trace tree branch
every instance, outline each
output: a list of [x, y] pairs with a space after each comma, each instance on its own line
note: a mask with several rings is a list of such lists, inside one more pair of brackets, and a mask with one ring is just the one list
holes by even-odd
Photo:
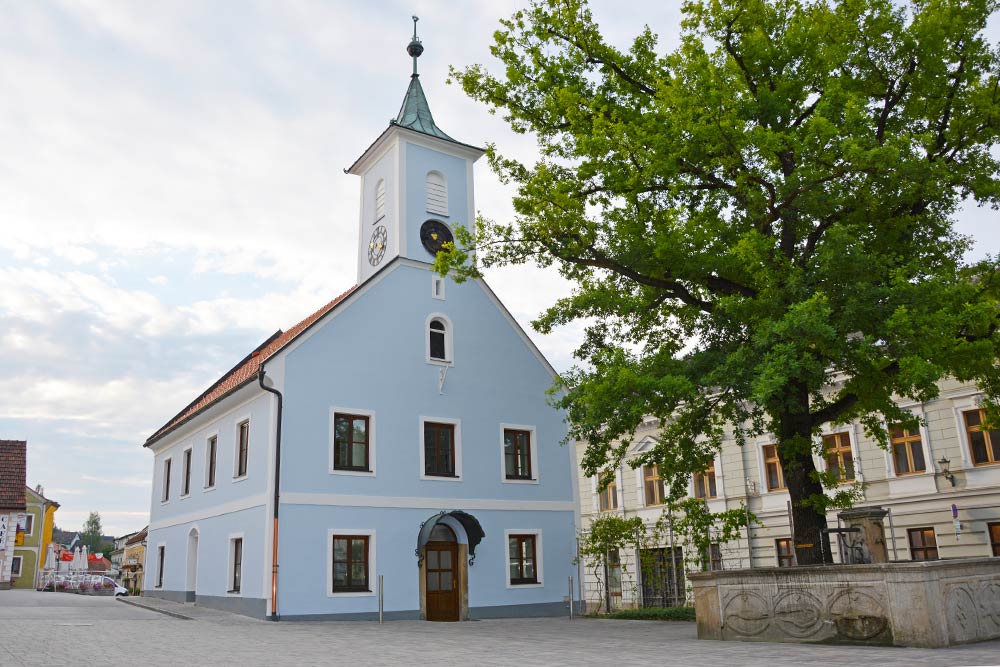
[[[856, 392], [841, 393], [837, 399], [818, 410], [810, 413], [809, 417], [812, 429], [836, 419], [856, 405], [861, 398]], [[882, 375], [887, 379], [895, 376], [901, 371], [899, 361], [894, 360], [881, 370]]]

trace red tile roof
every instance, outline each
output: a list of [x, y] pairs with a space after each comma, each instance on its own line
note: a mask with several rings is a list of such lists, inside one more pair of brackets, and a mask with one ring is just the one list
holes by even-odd
[[26, 441], [0, 440], [0, 510], [24, 510], [26, 506]]
[[144, 446], [148, 446], [188, 420], [247, 383], [255, 380], [261, 364], [283, 348], [315, 323], [356, 290], [355, 285], [286, 331], [278, 331], [265, 341], [175, 416], [148, 438]]

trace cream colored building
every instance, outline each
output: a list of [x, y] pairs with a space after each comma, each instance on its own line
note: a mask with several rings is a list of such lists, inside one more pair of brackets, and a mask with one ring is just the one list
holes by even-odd
[[[844, 426], [825, 425], [816, 447], [822, 442], [827, 455], [814, 455], [819, 469], [834, 466], [842, 470], [847, 483], [859, 483], [864, 498], [855, 507], [879, 506], [891, 510], [885, 524], [890, 560], [1000, 556], [1000, 431], [984, 432], [979, 426], [981, 392], [975, 386], [943, 381], [939, 398], [927, 403], [900, 403], [925, 422], [914, 433], [889, 429], [894, 440], [890, 451], [883, 450], [855, 423]], [[773, 437], [760, 436], [741, 447], [727, 437], [711, 471], [691, 481], [690, 494], [705, 497], [712, 512], [741, 507], [745, 502], [760, 523], [739, 539], [713, 546], [712, 566], [727, 569], [774, 566], [790, 564], [793, 558], [790, 540], [789, 497], [773, 456]], [[657, 553], [645, 553], [645, 568], [637, 568], [635, 548], [617, 555], [622, 568], [589, 568], [581, 563], [582, 592], [592, 610], [595, 606], [675, 605], [685, 597], [684, 569], [697, 569], [679, 536], [674, 541], [674, 570], [668, 543]], [[580, 473], [582, 529], [604, 512], [641, 517], [647, 525], [657, 522], [663, 511], [655, 469], [623, 467], [615, 471], [615, 485], [599, 494], [597, 481]], [[656, 420], [646, 420], [635, 433], [631, 456], [655, 443], [658, 432]], [[839, 560], [837, 536], [830, 536], [835, 560]], [[828, 515], [829, 527], [838, 527], [835, 510]], [[653, 571], [643, 583], [643, 571], [651, 561]], [[577, 460], [582, 460], [586, 444], [578, 443]]]

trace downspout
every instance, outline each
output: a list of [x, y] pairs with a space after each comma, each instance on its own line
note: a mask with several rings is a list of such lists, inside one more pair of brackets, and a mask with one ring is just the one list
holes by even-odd
[[258, 382], [262, 389], [277, 396], [277, 411], [275, 445], [274, 487], [273, 510], [272, 553], [272, 580], [271, 603], [271, 614], [268, 618], [273, 621], [278, 621], [277, 608], [278, 578], [278, 539], [279, 515], [281, 444], [283, 397], [280, 391], [265, 385], [264, 381], [266, 372], [262, 363], [258, 372]]

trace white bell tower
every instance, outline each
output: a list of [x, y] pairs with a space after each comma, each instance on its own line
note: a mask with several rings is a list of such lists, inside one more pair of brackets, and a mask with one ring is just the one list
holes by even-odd
[[431, 264], [441, 244], [454, 238], [454, 230], [460, 226], [472, 230], [475, 220], [473, 181], [473, 164], [485, 153], [482, 149], [456, 141], [442, 131], [435, 123], [421, 85], [417, 68], [417, 59], [424, 50], [415, 30], [418, 18], [414, 16], [414, 33], [406, 50], [413, 60], [413, 72], [400, 110], [389, 126], [346, 172], [361, 176], [361, 196], [358, 257], [358, 284], [362, 283], [398, 256]]

